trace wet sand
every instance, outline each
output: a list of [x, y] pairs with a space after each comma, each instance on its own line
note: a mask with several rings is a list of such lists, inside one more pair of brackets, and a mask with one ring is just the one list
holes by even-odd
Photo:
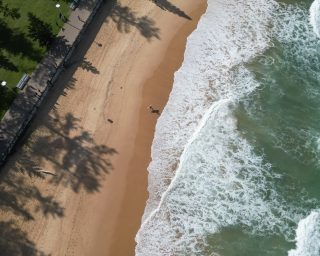
[[[11, 222], [25, 238], [33, 251], [54, 255], [134, 255], [135, 235], [141, 224], [141, 218], [147, 197], [147, 167], [150, 161], [150, 151], [157, 115], [147, 110], [150, 104], [161, 111], [166, 103], [173, 83], [173, 74], [181, 65], [187, 36], [195, 29], [198, 20], [206, 7], [205, 1], [184, 0], [160, 1], [161, 7], [150, 1], [137, 1], [123, 0], [117, 2], [111, 1], [104, 5], [90, 27], [86, 39], [79, 46], [69, 68], [64, 72], [28, 131], [16, 152], [9, 160], [1, 175], [1, 186], [6, 193], [1, 197], [16, 198], [13, 204], [1, 203], [0, 224]], [[14, 229], [8, 226], [9, 232]], [[17, 211], [19, 207], [24, 211]]]

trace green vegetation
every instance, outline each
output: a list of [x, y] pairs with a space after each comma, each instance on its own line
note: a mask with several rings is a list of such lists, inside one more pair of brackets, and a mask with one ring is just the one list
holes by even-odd
[[15, 89], [8, 88], [2, 87], [0, 85], [0, 97], [1, 95], [0, 104], [0, 118], [2, 118], [6, 111], [10, 106], [11, 102], [13, 101], [17, 94], [17, 90]]
[[[63, 21], [59, 17], [59, 11], [55, 6], [57, 2], [53, 0], [0, 0], [0, 81], [7, 81], [8, 88], [0, 88], [0, 120], [10, 105], [16, 94], [15, 86], [24, 73], [31, 74], [46, 52], [53, 40], [55, 36], [60, 30], [63, 25]], [[60, 2], [60, 11], [67, 18], [70, 12], [68, 0]]]

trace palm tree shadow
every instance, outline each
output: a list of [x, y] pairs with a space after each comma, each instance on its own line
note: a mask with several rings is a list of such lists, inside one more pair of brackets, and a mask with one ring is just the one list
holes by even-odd
[[76, 65], [83, 69], [84, 70], [91, 72], [94, 74], [100, 74], [100, 71], [95, 67], [91, 61], [90, 61], [85, 57], [84, 57], [81, 59], [75, 60], [67, 64], [67, 67], [76, 66]]
[[82, 61], [82, 63], [80, 65], [81, 68], [88, 71], [92, 72], [94, 74], [100, 74], [99, 70], [94, 66], [93, 66], [92, 62], [88, 61], [85, 57]]
[[171, 3], [167, 0], [152, 0], [153, 4], [154, 3], [160, 8], [166, 11], [168, 11], [179, 16], [189, 20], [191, 20], [193, 19], [189, 16], [183, 11], [176, 6]]
[[[63, 206], [57, 199], [54, 193], [49, 192], [58, 186], [63, 186], [67, 189], [71, 189], [75, 194], [83, 191], [87, 193], [94, 193], [98, 192], [105, 178], [113, 169], [110, 158], [118, 153], [115, 149], [96, 143], [92, 135], [80, 125], [80, 120], [70, 113], [61, 116], [53, 109], [48, 115], [41, 126], [21, 142], [20, 153], [12, 156], [12, 160], [6, 164], [0, 175], [0, 217], [11, 217], [11, 221], [0, 221], [0, 255], [32, 255], [46, 255], [37, 249], [35, 245], [21, 229], [16, 224], [16, 217], [25, 222], [30, 222], [42, 216], [46, 218], [64, 218], [65, 210]], [[41, 183], [46, 189], [40, 188]], [[44, 182], [34, 182], [39, 179]]]
[[[10, 214], [7, 216], [16, 216], [28, 222], [34, 220], [41, 215], [47, 218], [64, 218], [64, 209], [60, 202], [56, 200], [55, 195], [40, 189], [34, 181], [38, 179], [43, 179], [47, 187], [53, 189], [59, 185], [78, 193], [82, 191], [89, 193], [93, 193], [98, 192], [104, 179], [113, 169], [110, 157], [118, 153], [115, 149], [102, 145], [97, 144], [91, 134], [80, 126], [80, 120], [69, 113], [64, 116], [60, 116], [54, 109], [42, 126], [33, 133], [22, 146], [21, 151], [13, 161], [8, 162], [5, 169], [1, 171], [0, 180], [0, 208], [2, 213]], [[7, 223], [0, 222], [0, 235], [6, 229], [11, 232], [12, 242], [0, 237], [0, 248], [5, 247], [6, 242], [9, 254], [4, 255], [38, 255], [36, 250], [32, 251], [33, 244], [28, 242], [30, 246], [25, 248], [24, 241], [29, 241], [26, 236], [23, 238], [24, 233], [19, 233], [19, 229], [13, 226], [13, 222]], [[18, 251], [25, 250], [31, 252], [27, 254], [15, 254], [10, 248], [14, 248], [14, 243]], [[47, 170], [39, 166], [50, 166]], [[1, 229], [2, 224], [5, 226]]]
[[82, 189], [90, 193], [99, 191], [102, 182], [106, 174], [110, 173], [113, 169], [110, 159], [110, 157], [118, 153], [115, 149], [102, 145], [96, 144], [91, 134], [83, 129], [79, 124], [80, 120], [76, 118], [70, 113], [62, 117], [56, 111], [52, 111], [51, 117], [47, 119], [41, 133], [35, 137], [29, 150], [28, 155], [33, 156], [33, 166], [29, 169], [34, 175], [38, 175], [36, 164], [44, 160], [50, 163], [51, 170], [46, 170], [46, 177], [51, 184], [57, 185], [61, 184], [71, 188], [74, 192], [78, 192]]
[[43, 252], [38, 250], [33, 242], [28, 238], [26, 233], [24, 232], [11, 221], [0, 221], [0, 251], [1, 255], [10, 256], [50, 256]]
[[128, 7], [127, 6], [123, 6], [115, 0], [113, 0], [112, 3], [111, 11], [109, 15], [110, 19], [115, 23], [116, 23], [118, 31], [125, 33], [129, 33], [132, 27], [137, 28], [140, 33], [143, 36], [149, 41], [153, 38], [160, 39], [160, 29], [155, 26], [155, 21], [151, 19], [146, 16], [142, 16], [140, 17]]
[[[64, 209], [59, 202], [55, 200], [53, 196], [43, 195], [36, 186], [29, 184], [23, 176], [18, 174], [19, 171], [24, 172], [28, 171], [28, 176], [35, 176], [43, 179], [44, 176], [35, 165], [33, 161], [23, 158], [11, 171], [6, 173], [1, 177], [0, 188], [0, 208], [4, 211], [13, 213], [14, 215], [22, 217], [26, 221], [34, 220], [33, 212], [40, 212], [47, 217], [64, 217]], [[28, 204], [30, 201], [34, 202], [33, 206], [30, 208]], [[23, 166], [20, 165], [23, 161]]]

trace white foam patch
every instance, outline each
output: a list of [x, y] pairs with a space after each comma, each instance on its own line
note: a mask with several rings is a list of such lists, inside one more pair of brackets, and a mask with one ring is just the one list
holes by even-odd
[[[320, 57], [319, 53], [320, 47], [320, 42], [318, 37], [313, 33], [308, 20], [308, 10], [305, 6], [293, 5], [289, 5], [280, 7], [274, 14], [274, 28], [272, 34], [281, 44], [283, 57], [276, 56], [276, 60], [267, 60], [270, 62], [276, 62], [276, 65], [282, 65], [286, 67], [294, 66], [295, 70], [299, 70], [305, 77], [312, 78], [316, 81], [320, 81]], [[312, 127], [310, 121], [303, 128], [289, 125], [283, 129], [278, 131], [276, 135], [278, 138], [278, 147], [289, 154], [300, 162], [306, 164], [315, 163], [320, 165], [320, 152], [317, 146], [317, 140], [319, 136], [318, 127]], [[303, 83], [301, 90], [312, 100], [318, 101], [319, 95], [319, 87], [317, 83], [307, 81], [301, 76]], [[269, 78], [269, 86], [273, 87], [275, 90], [279, 90], [279, 86], [277, 82], [273, 82], [272, 77]], [[310, 154], [309, 158], [306, 154]]]
[[313, 28], [315, 34], [319, 37], [320, 37], [320, 0], [315, 0], [312, 4], [310, 8], [310, 22]]
[[288, 256], [320, 256], [320, 211], [316, 210], [311, 212], [311, 214], [306, 217], [299, 222], [298, 227], [296, 231], [296, 249], [288, 251]]
[[260, 0], [256, 1], [238, 0], [209, 0], [207, 12], [202, 16], [197, 29], [189, 36], [182, 66], [175, 74], [173, 88], [166, 106], [156, 125], [155, 135], [151, 151], [152, 160], [148, 168], [149, 174], [149, 180], [148, 185], [149, 195], [143, 219], [147, 217], [158, 205], [162, 195], [168, 187], [175, 172], [181, 154], [187, 142], [195, 130], [204, 113], [212, 105], [214, 101], [223, 98], [238, 98], [254, 89], [244, 86], [234, 87], [230, 84], [231, 74], [230, 70], [265, 49], [269, 45], [265, 30], [271, 16], [275, 3], [271, 1]]
[[252, 233], [287, 233], [291, 225], [299, 216], [294, 213], [288, 204], [284, 203], [273, 188], [274, 179], [278, 178], [270, 173], [270, 166], [263, 164], [262, 158], [254, 154], [251, 146], [238, 133], [236, 120], [233, 116], [229, 106], [232, 102], [228, 99], [215, 102], [208, 112], [192, 140], [188, 143], [182, 155], [178, 170], [168, 189], [164, 194], [157, 209], [146, 219], [141, 228], [137, 237], [136, 255], [161, 255], [200, 255], [206, 244], [206, 234], [213, 234], [223, 227], [234, 225], [242, 225], [246, 227], [252, 227]]
[[[308, 11], [305, 6], [293, 5], [286, 6], [281, 6], [274, 14], [274, 26], [272, 36], [278, 40], [282, 45], [287, 45], [286, 49], [284, 49], [290, 58], [292, 54], [297, 62], [298, 62], [301, 69], [305, 69], [318, 79], [320, 78], [318, 70], [319, 64], [319, 40], [315, 34], [314, 34], [308, 21]], [[316, 67], [311, 67], [314, 65]]]
[[270, 166], [264, 164], [261, 157], [255, 155], [250, 145], [241, 137], [236, 128], [237, 124], [230, 109], [230, 105], [236, 104], [238, 100], [254, 91], [258, 85], [242, 64], [266, 49], [270, 42], [269, 33], [274, 33], [269, 26], [274, 18], [273, 12], [280, 7], [274, 2], [263, 0], [209, 0], [207, 12], [201, 19], [197, 28], [188, 39], [183, 65], [175, 75], [173, 89], [166, 107], [158, 120], [152, 148], [152, 161], [149, 166], [149, 197], [143, 219], [143, 223], [136, 237], [137, 244], [136, 255], [201, 255], [206, 242], [205, 235], [215, 233], [222, 227], [233, 225], [243, 225], [250, 228], [253, 233], [279, 233], [290, 236], [290, 226], [301, 218], [300, 211], [292, 208], [278, 196], [273, 187], [273, 180], [279, 178], [270, 173]]

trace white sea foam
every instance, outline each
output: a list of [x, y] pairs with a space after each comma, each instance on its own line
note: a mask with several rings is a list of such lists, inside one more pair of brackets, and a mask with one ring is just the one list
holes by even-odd
[[175, 74], [173, 88], [166, 106], [156, 125], [156, 130], [151, 152], [152, 160], [148, 168], [149, 174], [149, 197], [143, 219], [147, 217], [158, 205], [162, 195], [168, 187], [175, 172], [181, 154], [187, 142], [195, 130], [204, 113], [212, 104], [216, 100], [223, 98], [237, 98], [253, 89], [246, 86], [232, 87], [230, 83], [230, 70], [265, 49], [268, 44], [268, 39], [264, 32], [271, 15], [271, 10], [275, 4], [269, 1], [261, 0], [257, 1], [235, 0], [226, 1], [220, 0], [209, 0], [207, 12], [202, 16], [197, 29], [189, 36], [182, 66]]
[[296, 231], [296, 249], [288, 251], [288, 256], [319, 256], [320, 254], [320, 211], [316, 210], [311, 212], [311, 214], [306, 217], [299, 222], [298, 227]]
[[248, 227], [254, 226], [253, 233], [277, 233], [281, 228], [281, 233], [286, 233], [289, 225], [297, 218], [294, 214], [290, 215], [288, 210], [289, 206], [283, 203], [273, 188], [271, 180], [276, 179], [269, 171], [271, 167], [263, 163], [262, 158], [254, 154], [251, 147], [236, 131], [237, 124], [230, 108], [232, 101], [228, 100], [219, 100], [212, 105], [196, 134], [186, 147], [181, 157], [179, 168], [167, 191], [165, 192], [157, 209], [145, 220], [137, 237], [138, 245], [136, 249], [137, 255], [201, 255], [206, 243], [204, 234], [211, 234], [217, 232], [220, 228], [232, 225], [242, 225]]
[[[136, 237], [137, 244], [136, 255], [203, 255], [206, 235], [217, 232], [220, 228], [232, 225], [242, 225], [250, 228], [252, 233], [279, 233], [290, 236], [290, 226], [302, 216], [278, 195], [273, 187], [273, 180], [280, 178], [270, 173], [270, 165], [263, 163], [262, 157], [256, 155], [248, 142], [242, 138], [237, 129], [237, 123], [232, 114], [232, 108], [242, 97], [250, 94], [259, 86], [254, 77], [242, 64], [264, 51], [270, 44], [269, 34], [275, 31], [269, 27], [271, 20], [275, 18], [274, 12], [280, 8], [275, 2], [264, 0], [208, 0], [208, 9], [199, 22], [198, 27], [188, 39], [183, 66], [175, 73], [174, 85], [168, 103], [158, 121], [152, 148], [152, 161], [149, 166], [149, 197], [143, 219], [143, 223]], [[286, 32], [278, 30], [285, 41]], [[271, 59], [266, 59], [266, 63], [272, 63]]]
[[312, 4], [310, 8], [310, 22], [313, 27], [314, 33], [316, 33], [319, 38], [320, 36], [320, 0], [315, 0]]
[[[148, 246], [144, 246], [146, 226], [154, 221], [159, 223], [151, 226], [155, 228], [162, 225], [160, 220], [156, 221], [150, 214], [155, 211], [159, 211], [158, 205], [162, 196], [167, 189], [175, 172], [180, 157], [189, 139], [196, 129], [205, 111], [215, 102], [221, 99], [237, 100], [243, 95], [250, 93], [257, 85], [250, 83], [231, 83], [233, 74], [232, 69], [264, 50], [268, 45], [269, 40], [266, 31], [275, 3], [263, 0], [256, 1], [238, 0], [225, 1], [221, 0], [209, 0], [207, 12], [201, 19], [196, 30], [188, 39], [184, 62], [182, 66], [175, 76], [173, 89], [166, 107], [157, 123], [155, 136], [152, 147], [152, 161], [148, 169], [149, 173], [149, 197], [144, 216], [144, 223], [140, 231], [137, 235], [137, 254], [148, 255]], [[238, 75], [246, 79], [246, 73], [243, 69], [239, 69]], [[159, 241], [160, 237], [155, 236], [155, 241]], [[161, 229], [164, 233], [166, 230]]]
[[[320, 81], [320, 57], [319, 53], [320, 47], [320, 43], [319, 39], [313, 32], [310, 26], [308, 18], [308, 10], [305, 6], [293, 5], [289, 5], [280, 7], [275, 14], [275, 20], [280, 20], [274, 23], [273, 35], [282, 45], [280, 56], [273, 56], [277, 59], [272, 62], [276, 62], [276, 66], [284, 68], [291, 67], [293, 73], [300, 73], [312, 80]], [[279, 128], [276, 135], [278, 142], [278, 147], [289, 154], [300, 162], [307, 165], [311, 163], [320, 164], [320, 151], [317, 142], [319, 135], [317, 126], [309, 120], [301, 125], [295, 125], [293, 126], [289, 123], [284, 127]], [[300, 89], [302, 94], [308, 95], [310, 102], [310, 108], [314, 107], [313, 101], [317, 102], [319, 98], [319, 84], [304, 79], [300, 75], [300, 79], [303, 79], [303, 84]], [[268, 85], [276, 90], [282, 90], [278, 83], [273, 81], [273, 77], [269, 77]], [[297, 111], [307, 111], [297, 105]], [[309, 114], [308, 119], [313, 118]]]

